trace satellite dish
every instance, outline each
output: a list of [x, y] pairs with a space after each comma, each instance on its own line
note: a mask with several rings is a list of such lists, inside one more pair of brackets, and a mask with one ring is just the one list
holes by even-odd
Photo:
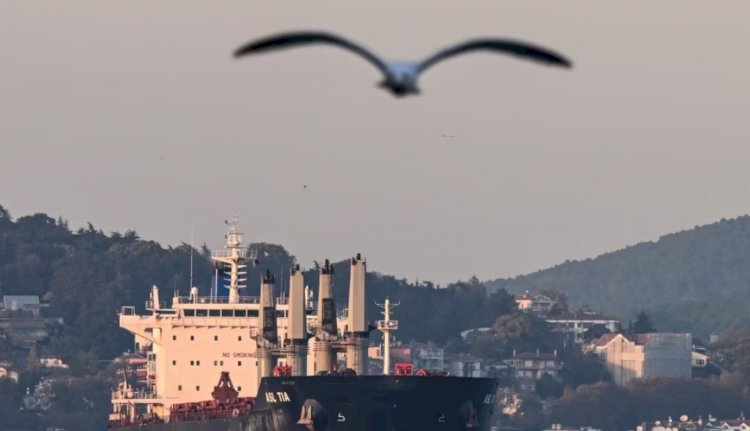
[[656, 426], [660, 426], [661, 425], [661, 421], [657, 420], [655, 423]]
[[679, 416], [681, 417], [679, 418], [682, 423], [683, 421], [683, 423], [688, 421], [688, 416], [686, 415], [681, 415], [683, 416]]

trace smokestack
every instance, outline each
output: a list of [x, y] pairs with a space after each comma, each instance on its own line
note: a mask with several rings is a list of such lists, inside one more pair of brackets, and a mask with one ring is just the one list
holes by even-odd
[[275, 361], [269, 347], [277, 343], [278, 337], [274, 290], [275, 277], [268, 269], [265, 274], [261, 278], [260, 303], [260, 316], [261, 336], [259, 340], [257, 349], [259, 370], [258, 375], [259, 379], [263, 377], [271, 376], [275, 365]]
[[260, 295], [260, 318], [262, 333], [262, 337], [270, 343], [276, 343], [278, 338], [274, 289], [275, 277], [268, 269], [262, 277], [262, 281]]
[[366, 373], [367, 347], [367, 340], [369, 333], [366, 328], [365, 315], [365, 280], [366, 262], [359, 253], [351, 260], [350, 283], [348, 309], [348, 334], [349, 338], [346, 351], [347, 368], [353, 369], [359, 375]]
[[336, 310], [333, 295], [333, 286], [332, 277], [335, 271], [327, 258], [323, 266], [320, 270], [319, 283], [318, 324], [321, 329], [330, 336], [337, 336], [337, 331]]
[[290, 288], [288, 308], [288, 321], [289, 335], [292, 344], [290, 353], [287, 358], [289, 364], [292, 368], [292, 375], [306, 375], [307, 368], [306, 364], [307, 354], [307, 347], [306, 310], [305, 303], [306, 301], [303, 275], [298, 265], [290, 272]]
[[330, 343], [331, 339], [337, 335], [335, 303], [334, 304], [333, 293], [332, 277], [334, 270], [327, 258], [320, 270], [319, 279], [318, 310], [317, 320], [318, 326], [314, 347], [315, 353], [315, 368], [316, 372], [327, 372], [331, 370], [335, 357], [332, 347]]
[[304, 289], [305, 289], [303, 275], [298, 265], [291, 270], [290, 279], [289, 306], [289, 319], [288, 323], [289, 331], [289, 337], [293, 340], [307, 340]]
[[353, 333], [361, 333], [366, 331], [365, 314], [365, 280], [366, 262], [362, 259], [361, 254], [357, 254], [357, 256], [351, 259], [350, 286], [349, 290], [348, 313], [348, 330]]

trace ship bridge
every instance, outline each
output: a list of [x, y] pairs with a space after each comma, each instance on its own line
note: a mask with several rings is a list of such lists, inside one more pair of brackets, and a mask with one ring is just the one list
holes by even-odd
[[246, 281], [246, 264], [256, 258], [241, 246], [242, 238], [232, 223], [228, 228], [226, 249], [212, 253], [212, 260], [223, 265], [228, 271], [228, 296], [216, 296], [217, 288], [212, 289], [212, 295], [201, 296], [197, 287], [191, 287], [188, 296], [173, 296], [169, 305], [160, 298], [159, 287], [153, 286], [145, 305], [146, 313], [138, 314], [134, 306], [122, 307], [119, 314], [119, 326], [134, 335], [136, 355], [142, 359], [131, 382], [124, 381], [112, 396], [113, 412], [111, 419], [120, 420], [146, 413], [168, 420], [171, 407], [176, 404], [202, 402], [210, 399], [215, 384], [222, 372], [229, 372], [239, 397], [255, 397], [262, 376], [270, 376], [279, 365], [297, 375], [311, 375], [336, 369], [337, 352], [347, 351], [347, 365], [363, 375], [367, 333], [364, 323], [364, 262], [359, 256], [351, 261], [355, 280], [351, 285], [349, 309], [357, 312], [337, 312], [332, 295], [332, 267], [321, 271], [321, 280], [328, 284], [317, 305], [309, 288], [305, 286], [299, 266], [291, 271], [289, 297], [275, 297], [274, 292], [275, 276], [267, 271], [261, 280], [260, 296], [243, 296], [238, 293]]

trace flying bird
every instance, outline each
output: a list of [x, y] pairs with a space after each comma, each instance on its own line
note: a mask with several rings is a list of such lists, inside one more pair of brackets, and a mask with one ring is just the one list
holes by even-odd
[[420, 91], [417, 82], [419, 75], [437, 63], [461, 54], [478, 51], [487, 51], [507, 54], [544, 64], [562, 67], [572, 67], [571, 62], [560, 54], [525, 42], [507, 39], [487, 38], [470, 40], [442, 50], [419, 62], [400, 62], [384, 61], [371, 51], [338, 35], [324, 32], [291, 32], [272, 36], [250, 42], [236, 50], [234, 54], [235, 58], [286, 48], [316, 44], [328, 44], [348, 50], [362, 57], [380, 70], [384, 77], [378, 86], [388, 91], [396, 97], [411, 95], [418, 95]]

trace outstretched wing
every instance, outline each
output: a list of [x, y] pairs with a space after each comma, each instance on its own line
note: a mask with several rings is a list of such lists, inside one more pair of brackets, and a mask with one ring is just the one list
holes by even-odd
[[390, 74], [385, 63], [369, 50], [359, 45], [333, 34], [322, 32], [293, 32], [268, 37], [251, 42], [241, 47], [235, 51], [234, 56], [239, 57], [246, 55], [250, 55], [272, 50], [315, 44], [328, 44], [340, 47], [359, 55], [367, 60], [387, 76]]
[[502, 53], [510, 54], [521, 58], [555, 66], [568, 67], [572, 66], [571, 62], [564, 57], [550, 50], [523, 42], [504, 39], [478, 39], [465, 42], [443, 50], [437, 53], [423, 61], [418, 65], [418, 72], [422, 72], [439, 62], [457, 55], [474, 51], [492, 51]]

